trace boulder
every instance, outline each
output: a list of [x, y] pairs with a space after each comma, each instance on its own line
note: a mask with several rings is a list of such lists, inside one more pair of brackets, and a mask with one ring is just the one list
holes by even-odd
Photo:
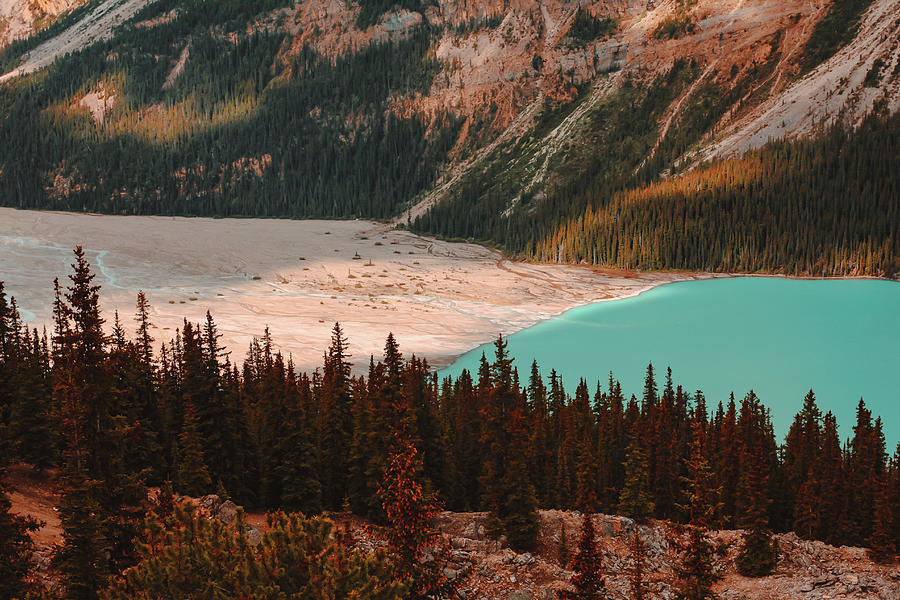
[[229, 500], [221, 504], [218, 508], [215, 514], [216, 518], [226, 525], [230, 525], [236, 519], [237, 509], [239, 507]]

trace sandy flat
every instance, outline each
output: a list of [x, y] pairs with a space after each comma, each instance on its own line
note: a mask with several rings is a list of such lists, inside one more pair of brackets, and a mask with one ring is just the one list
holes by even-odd
[[539, 265], [505, 261], [498, 252], [476, 245], [443, 242], [367, 221], [312, 221], [106, 216], [0, 209], [0, 276], [30, 325], [39, 328], [50, 322], [53, 277], [66, 281], [74, 245], [82, 244], [102, 286], [102, 308], [110, 321], [116, 309], [128, 329], [132, 329], [136, 293], [143, 288], [151, 301], [156, 340], [169, 340], [185, 318], [198, 322], [210, 310], [234, 359], [242, 360], [253, 337], [261, 335], [268, 324], [280, 349], [292, 355], [297, 366], [308, 370], [319, 365], [334, 322], [339, 321], [349, 337], [356, 365], [364, 367], [371, 353], [380, 354], [387, 334], [393, 331], [404, 353], [427, 357], [436, 367], [502, 333], [513, 333], [568, 309], [595, 301], [631, 296], [659, 284], [691, 277], [687, 275], [606, 273], [575, 266]]

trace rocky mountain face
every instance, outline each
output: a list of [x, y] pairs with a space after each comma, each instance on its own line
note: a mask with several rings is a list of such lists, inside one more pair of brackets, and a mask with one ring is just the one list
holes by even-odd
[[13, 41], [27, 37], [45, 28], [62, 14], [83, 4], [88, 0], [6, 0], [0, 4], [0, 49], [8, 45]]
[[[0, 110], [21, 116], [15, 125], [0, 120], [0, 132], [10, 140], [8, 157], [0, 150], [0, 201], [11, 206], [106, 212], [260, 216], [392, 218], [426, 233], [491, 241], [526, 257], [590, 208], [602, 207], [614, 193], [658, 182], [708, 161], [740, 156], [773, 140], [817, 137], [834, 124], [855, 129], [867, 115], [889, 115], [900, 110], [900, 0], [461, 0], [380, 2], [376, 0], [255, 0], [239, 4], [190, 0], [97, 0], [82, 20], [54, 37], [0, 55]], [[15, 168], [23, 147], [34, 154], [30, 171]], [[491, 226], [470, 227], [464, 215], [474, 215]], [[890, 231], [870, 244], [895, 243]], [[103, 164], [145, 165], [109, 171]], [[49, 66], [49, 78], [30, 75]], [[106, 164], [89, 159], [104, 152]]]

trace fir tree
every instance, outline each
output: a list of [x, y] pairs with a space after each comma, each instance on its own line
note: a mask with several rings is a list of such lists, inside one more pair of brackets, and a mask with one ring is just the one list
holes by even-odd
[[641, 534], [639, 525], [636, 524], [629, 548], [629, 552], [631, 564], [628, 576], [631, 594], [631, 600], [645, 600], [647, 591], [644, 579], [644, 572], [646, 560], [646, 547]]
[[893, 511], [897, 501], [889, 484], [889, 480], [886, 476], [878, 489], [875, 502], [872, 531], [868, 541], [870, 557], [876, 562], [885, 563], [893, 562], [897, 556], [897, 548], [893, 533]]
[[676, 597], [680, 600], [708, 600], [716, 597], [712, 590], [712, 584], [721, 577], [715, 572], [713, 561], [713, 548], [707, 533], [707, 528], [716, 515], [716, 494], [711, 482], [712, 477], [709, 465], [704, 455], [703, 440], [699, 423], [694, 421], [690, 455], [687, 466], [689, 472], [686, 511], [689, 517], [689, 524], [687, 528], [687, 541], [681, 544], [681, 559], [675, 570], [678, 580], [675, 587]]
[[592, 514], [585, 513], [582, 523], [581, 534], [575, 555], [568, 567], [574, 572], [569, 584], [575, 589], [560, 590], [557, 597], [561, 600], [604, 600], [609, 598], [606, 588], [605, 579], [601, 574], [602, 568], [602, 555], [597, 545]]
[[626, 451], [625, 471], [626, 475], [625, 483], [619, 497], [618, 512], [641, 522], [651, 516], [655, 510], [650, 489], [646, 455], [639, 441], [633, 438]]
[[196, 412], [193, 403], [189, 401], [184, 404], [184, 416], [182, 432], [179, 436], [178, 457], [176, 467], [175, 486], [180, 493], [195, 496], [201, 496], [211, 492], [212, 480], [204, 460]]
[[[443, 574], [449, 560], [450, 548], [434, 525], [435, 518], [441, 509], [439, 504], [424, 494], [421, 486], [416, 480], [417, 451], [408, 438], [408, 432], [401, 431], [395, 434], [394, 443], [378, 494], [381, 499], [388, 526], [388, 547], [396, 558], [397, 580], [409, 584], [410, 598], [454, 598], [460, 579], [451, 580]], [[425, 551], [431, 552], [432, 560], [424, 560]]]

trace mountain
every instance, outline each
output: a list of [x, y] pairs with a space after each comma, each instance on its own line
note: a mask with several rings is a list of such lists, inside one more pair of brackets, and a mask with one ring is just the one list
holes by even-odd
[[0, 48], [7, 46], [13, 41], [27, 37], [47, 27], [61, 15], [82, 5], [87, 0], [8, 0], [0, 5]]
[[900, 94], [900, 24], [897, 0], [776, 1], [772, 0], [563, 1], [513, 0], [388, 1], [290, 0], [93, 0], [35, 37], [10, 45], [0, 57], [0, 135], [9, 142], [0, 151], [0, 202], [8, 206], [121, 213], [390, 219], [428, 234], [485, 241], [521, 258], [590, 263], [626, 268], [768, 271], [822, 275], [893, 275], [900, 252], [900, 187], [897, 171]]

